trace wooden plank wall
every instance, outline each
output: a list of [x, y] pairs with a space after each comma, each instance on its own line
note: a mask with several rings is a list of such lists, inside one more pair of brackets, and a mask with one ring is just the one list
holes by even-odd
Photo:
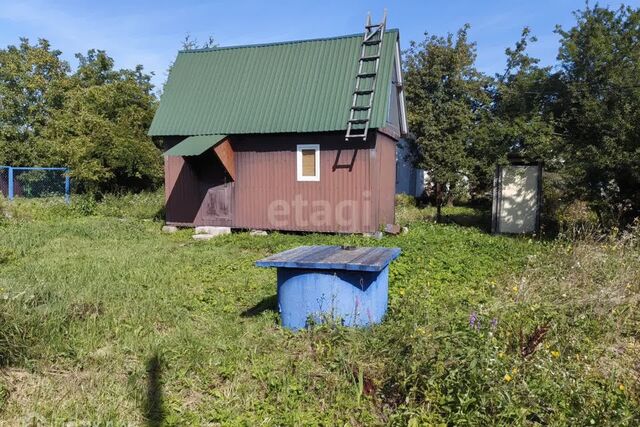
[[376, 147], [379, 179], [378, 180], [378, 192], [379, 196], [377, 212], [378, 214], [377, 222], [382, 225], [395, 223], [395, 194], [396, 172], [396, 145], [397, 141], [384, 133], [378, 132], [377, 134]]
[[[292, 134], [245, 136], [234, 136], [232, 143], [235, 151], [237, 172], [234, 225], [239, 228], [248, 228], [332, 232], [357, 232], [374, 231], [378, 226], [372, 221], [370, 152], [374, 148], [375, 140], [374, 133], [367, 141], [345, 142], [343, 132], [321, 134]], [[320, 180], [316, 182], [311, 181], [297, 182], [296, 148], [297, 144], [320, 144]], [[357, 211], [353, 220], [347, 203]], [[329, 214], [326, 218], [319, 214], [328, 207]], [[295, 204], [300, 207], [295, 215]], [[289, 206], [289, 215], [284, 213]], [[274, 211], [283, 213], [274, 216]]]
[[[344, 133], [243, 135], [233, 136], [225, 152], [233, 152], [232, 168], [227, 157], [227, 169], [235, 175], [232, 227], [252, 229], [358, 233], [376, 231], [384, 224], [394, 222], [395, 170], [395, 140], [374, 130], [365, 141], [345, 142]], [[165, 186], [167, 205], [167, 221], [184, 225], [217, 225], [204, 223], [201, 213], [206, 187], [213, 185], [213, 178], [203, 179], [203, 172], [194, 169], [209, 167], [225, 169], [218, 159], [217, 164], [184, 160], [179, 157], [165, 158]], [[297, 182], [296, 148], [297, 144], [320, 144], [320, 181]], [[169, 139], [169, 148], [182, 138]]]

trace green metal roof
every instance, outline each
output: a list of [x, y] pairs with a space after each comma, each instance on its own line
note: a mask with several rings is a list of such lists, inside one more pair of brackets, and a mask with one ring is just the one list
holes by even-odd
[[208, 149], [215, 145], [228, 135], [201, 135], [199, 136], [192, 136], [185, 139], [165, 152], [163, 156], [196, 156], [201, 154]]
[[[269, 44], [180, 51], [169, 75], [160, 104], [149, 131], [152, 136], [333, 131], [346, 129], [358, 65], [363, 33], [341, 37]], [[371, 129], [384, 127], [386, 122], [390, 82], [398, 30], [387, 30], [384, 38], [370, 125]]]

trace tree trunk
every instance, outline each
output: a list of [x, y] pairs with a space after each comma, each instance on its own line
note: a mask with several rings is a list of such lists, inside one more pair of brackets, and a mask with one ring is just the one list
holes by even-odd
[[451, 183], [449, 187], [449, 189], [446, 199], [447, 197], [446, 206], [449, 207], [453, 207], [454, 197], [454, 193], [455, 187], [453, 183]]
[[437, 182], [435, 186], [436, 190], [436, 196], [435, 194], [437, 212], [436, 213], [436, 222], [440, 224], [442, 217], [441, 210], [443, 202], [441, 184]]

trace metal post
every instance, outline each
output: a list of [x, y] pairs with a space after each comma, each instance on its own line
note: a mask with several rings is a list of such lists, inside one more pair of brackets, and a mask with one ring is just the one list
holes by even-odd
[[14, 196], [14, 180], [13, 167], [8, 167], [8, 198], [9, 200], [13, 200]]
[[68, 205], [70, 202], [70, 180], [69, 169], [65, 169], [65, 201]]

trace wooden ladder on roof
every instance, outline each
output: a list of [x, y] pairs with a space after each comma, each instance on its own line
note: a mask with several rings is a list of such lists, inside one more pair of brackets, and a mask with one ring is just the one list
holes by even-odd
[[360, 138], [366, 140], [370, 122], [376, 86], [376, 81], [379, 68], [382, 51], [384, 33], [386, 24], [387, 12], [385, 8], [382, 22], [377, 24], [372, 24], [371, 19], [371, 13], [368, 14], [362, 44], [355, 84], [345, 138], [348, 141], [353, 138]]

